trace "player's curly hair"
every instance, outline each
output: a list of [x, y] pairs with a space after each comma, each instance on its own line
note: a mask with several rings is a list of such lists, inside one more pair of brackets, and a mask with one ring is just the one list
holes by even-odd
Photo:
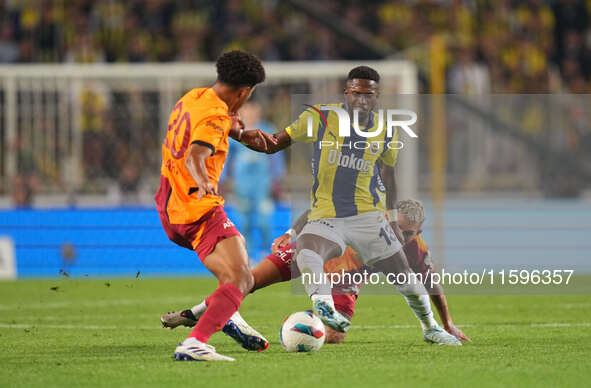
[[417, 200], [411, 199], [407, 199], [398, 201], [395, 206], [399, 213], [403, 214], [408, 221], [412, 224], [417, 224], [421, 226], [425, 219], [426, 219], [425, 210], [421, 202]]
[[354, 68], [350, 71], [348, 75], [347, 80], [358, 79], [365, 79], [372, 80], [379, 83], [380, 77], [377, 71], [370, 67], [366, 66], [359, 66]]
[[262, 83], [265, 79], [265, 71], [260, 60], [254, 55], [238, 50], [233, 50], [222, 54], [216, 61], [217, 77], [217, 81], [236, 88], [247, 86], [251, 87], [257, 84]]

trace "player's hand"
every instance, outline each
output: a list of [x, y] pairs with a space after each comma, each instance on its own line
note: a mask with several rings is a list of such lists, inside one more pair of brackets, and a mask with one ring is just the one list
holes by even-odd
[[275, 137], [265, 132], [258, 129], [255, 129], [244, 131], [241, 138], [241, 142], [251, 149], [260, 152], [268, 152], [270, 148], [270, 145], [277, 145], [277, 141]]
[[291, 241], [291, 235], [287, 233], [284, 234], [276, 238], [273, 242], [271, 248], [272, 253], [275, 253], [280, 249], [288, 245]]
[[470, 338], [469, 338], [458, 328], [454, 325], [453, 324], [449, 324], [444, 326], [445, 330], [450, 334], [453, 335], [460, 340], [466, 342], [472, 342]]
[[238, 130], [238, 131], [245, 128], [245, 124], [244, 123], [237, 112], [230, 112], [229, 115], [232, 121], [231, 128], [233, 130]]
[[218, 195], [217, 189], [216, 189], [215, 185], [210, 182], [205, 183], [207, 184], [200, 185], [198, 186], [199, 190], [197, 192], [197, 199], [200, 200], [205, 195], [211, 194], [212, 195]]
[[338, 332], [334, 330], [327, 326], [325, 326], [325, 343], [334, 344], [341, 344], [344, 340], [346, 333], [342, 332]]

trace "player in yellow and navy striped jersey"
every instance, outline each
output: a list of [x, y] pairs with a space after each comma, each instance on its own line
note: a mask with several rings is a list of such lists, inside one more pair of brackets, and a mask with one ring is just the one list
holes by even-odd
[[[396, 129], [391, 137], [387, 137], [387, 131], [383, 130], [375, 136], [363, 137], [359, 135], [352, 128], [348, 137], [339, 135], [339, 123], [337, 114], [327, 107], [337, 107], [349, 110], [345, 103], [338, 104], [318, 105], [312, 106], [302, 113], [296, 121], [285, 129], [292, 141], [314, 143], [312, 170], [314, 181], [311, 191], [311, 211], [309, 219], [346, 217], [368, 212], [379, 211], [384, 212], [386, 209], [384, 201], [380, 197], [379, 193], [385, 191], [379, 172], [379, 163], [389, 166], [395, 166], [398, 150], [396, 146], [398, 138]], [[358, 129], [370, 132], [376, 132], [379, 124], [379, 118], [375, 112], [370, 112], [367, 128], [360, 124]], [[312, 136], [308, 136], [308, 123], [310, 117], [313, 130]]]
[[278, 144], [269, 146], [267, 153], [275, 152], [287, 147], [295, 141], [313, 144], [312, 169], [313, 181], [310, 198], [311, 203], [308, 221], [297, 237], [296, 261], [305, 288], [313, 303], [313, 310], [326, 326], [343, 333], [350, 327], [350, 321], [336, 310], [331, 294], [331, 286], [324, 273], [324, 263], [332, 258], [341, 256], [348, 245], [359, 254], [365, 264], [373, 269], [403, 280], [395, 284], [421, 323], [425, 340], [444, 345], [462, 345], [458, 339], [444, 331], [434, 319], [427, 292], [410, 268], [401, 243], [403, 239], [395, 220], [396, 186], [394, 178], [394, 167], [397, 157], [398, 142], [397, 133], [384, 128], [384, 123], [375, 112], [379, 93], [379, 75], [372, 67], [360, 66], [349, 71], [344, 92], [344, 103], [310, 106], [294, 122], [281, 132], [274, 135]]

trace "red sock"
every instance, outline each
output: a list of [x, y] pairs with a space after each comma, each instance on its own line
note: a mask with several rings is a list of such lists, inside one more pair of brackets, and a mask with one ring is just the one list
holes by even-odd
[[221, 286], [206, 299], [207, 308], [188, 337], [194, 337], [198, 340], [205, 343], [216, 332], [222, 329], [231, 316], [239, 309], [243, 296], [239, 289], [232, 284], [229, 283]]

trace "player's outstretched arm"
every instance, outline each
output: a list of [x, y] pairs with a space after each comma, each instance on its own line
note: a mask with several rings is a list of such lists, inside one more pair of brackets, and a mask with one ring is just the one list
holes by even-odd
[[229, 134], [230, 137], [251, 149], [255, 151], [268, 153], [270, 147], [276, 145], [276, 139], [271, 135], [258, 129], [249, 130], [245, 130], [245, 125], [237, 113], [229, 113], [232, 123]]
[[270, 145], [267, 151], [268, 154], [272, 154], [282, 150], [290, 146], [293, 141], [285, 129], [283, 131], [276, 133], [272, 135], [276, 142], [276, 143]]
[[269, 151], [269, 149], [277, 145], [276, 139], [271, 135], [265, 132], [258, 129], [249, 130], [239, 129], [231, 129], [229, 135], [230, 137], [251, 149], [258, 152], [271, 153], [274, 153]]
[[[257, 130], [243, 131], [242, 135], [235, 139], [248, 146], [247, 147], [256, 151], [263, 152], [269, 154], [273, 154], [286, 148], [291, 145], [291, 139], [287, 132], [284, 130], [278, 133], [271, 135], [263, 131]], [[257, 139], [258, 133], [263, 137], [264, 137], [265, 143], [264, 147], [259, 146], [259, 140]], [[230, 136], [232, 137], [232, 132]]]
[[466, 342], [472, 342], [470, 338], [465, 335], [460, 329], [455, 326], [452, 320], [451, 316], [449, 312], [446, 298], [444, 294], [443, 289], [439, 284], [435, 284], [429, 291], [431, 300], [436, 307], [441, 320], [445, 330], [449, 333], [453, 335], [460, 340]]

